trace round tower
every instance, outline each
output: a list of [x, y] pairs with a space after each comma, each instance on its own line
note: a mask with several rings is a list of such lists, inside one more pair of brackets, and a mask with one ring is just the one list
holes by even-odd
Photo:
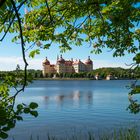
[[85, 62], [86, 68], [88, 73], [89, 72], [93, 70], [93, 62], [90, 58], [90, 56], [88, 56], [88, 58]]
[[46, 74], [49, 73], [50, 63], [50, 62], [47, 58], [46, 56], [46, 58], [43, 62], [42, 64], [43, 66], [43, 71], [42, 72], [44, 77], [46, 77]]

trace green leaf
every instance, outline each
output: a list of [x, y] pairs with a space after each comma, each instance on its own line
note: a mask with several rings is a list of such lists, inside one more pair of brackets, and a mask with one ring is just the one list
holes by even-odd
[[25, 108], [24, 111], [25, 114], [27, 114], [31, 111], [30, 110], [29, 108]]
[[2, 130], [5, 131], [9, 131], [11, 129], [8, 127], [3, 127]]
[[17, 120], [18, 120], [21, 121], [19, 120], [23, 121], [23, 118], [20, 116], [16, 116]]
[[45, 44], [44, 47], [44, 49], [49, 49], [49, 48], [51, 44]]
[[39, 116], [38, 115], [38, 112], [36, 111], [32, 111], [29, 113], [35, 117]]
[[8, 134], [2, 131], [1, 133], [0, 131], [0, 138], [4, 139], [8, 138]]
[[40, 54], [40, 50], [38, 49], [31, 51], [29, 55], [29, 57], [34, 58], [36, 54]]
[[17, 107], [18, 110], [22, 110], [23, 109], [23, 105], [22, 104], [18, 104]]
[[136, 55], [133, 59], [133, 61], [136, 61], [136, 64], [140, 64], [140, 53], [136, 54]]
[[8, 127], [10, 128], [14, 128], [15, 126], [15, 122], [13, 122], [12, 119], [9, 123], [8, 121]]
[[38, 104], [33, 102], [31, 103], [30, 103], [29, 107], [32, 109], [34, 109], [38, 107]]

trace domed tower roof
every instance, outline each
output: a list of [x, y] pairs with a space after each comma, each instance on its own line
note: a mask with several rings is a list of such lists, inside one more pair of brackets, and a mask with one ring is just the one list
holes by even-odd
[[50, 65], [50, 62], [47, 58], [46, 56], [46, 58], [43, 62], [44, 65]]
[[91, 59], [90, 60], [90, 56], [88, 56], [88, 58], [85, 62], [85, 64], [90, 65], [94, 64], [93, 63]]
[[58, 58], [57, 63], [61, 64], [60, 63], [62, 64], [66, 62], [65, 61], [62, 56], [62, 54], [59, 59]]

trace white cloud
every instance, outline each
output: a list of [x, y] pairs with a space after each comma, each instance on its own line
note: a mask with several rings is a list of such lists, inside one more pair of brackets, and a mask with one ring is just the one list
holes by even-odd
[[[0, 71], [6, 71], [15, 70], [17, 65], [18, 64], [19, 64], [21, 69], [25, 68], [24, 67], [24, 63], [22, 57], [0, 57]], [[42, 63], [43, 59], [38, 58], [34, 58], [32, 59], [28, 58], [27, 60], [28, 64], [29, 64], [28, 69], [36, 69], [36, 70], [38, 69], [42, 69]], [[55, 64], [55, 61], [53, 60], [50, 62]]]
[[[24, 64], [22, 58], [23, 57], [0, 57], [0, 71], [4, 71], [3, 70], [7, 71], [16, 69], [17, 64], [19, 64], [22, 70], [24, 68]], [[94, 59], [93, 64], [94, 69], [104, 67], [122, 67], [126, 68], [128, 67], [124, 64], [126, 63], [122, 61], [118, 62], [111, 60], [95, 60]], [[32, 59], [28, 58], [27, 60], [29, 65], [28, 68], [29, 69], [42, 69], [42, 63], [43, 59], [39, 58], [34, 58]], [[50, 60], [51, 63], [54, 64], [56, 63], [56, 60]]]
[[5, 70], [9, 71], [10, 70], [14, 70], [15, 69], [17, 64], [19, 64], [19, 62], [22, 62], [22, 58], [20, 57], [0, 57], [0, 70]]

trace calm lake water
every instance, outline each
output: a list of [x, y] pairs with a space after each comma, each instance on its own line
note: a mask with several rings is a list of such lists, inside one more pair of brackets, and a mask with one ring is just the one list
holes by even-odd
[[134, 115], [130, 113], [126, 109], [129, 104], [127, 97], [129, 90], [125, 87], [133, 81], [126, 80], [106, 81], [100, 81], [38, 81], [34, 81], [28, 88], [26, 88], [25, 92], [19, 95], [16, 103], [23, 103], [37, 102], [39, 105], [38, 111], [40, 115], [36, 118], [29, 115], [24, 115], [24, 122], [18, 122], [16, 128], [10, 131], [10, 135], [9, 139], [15, 138], [15, 140], [27, 140], [31, 135], [34, 137], [40, 136], [40, 139], [44, 140], [44, 138], [48, 133], [55, 136], [59, 137], [63, 137], [66, 135], [71, 135], [75, 133], [81, 133], [90, 131], [94, 131], [95, 133], [105, 131], [112, 130], [115, 128], [124, 127], [128, 127], [140, 124], [140, 114]]

